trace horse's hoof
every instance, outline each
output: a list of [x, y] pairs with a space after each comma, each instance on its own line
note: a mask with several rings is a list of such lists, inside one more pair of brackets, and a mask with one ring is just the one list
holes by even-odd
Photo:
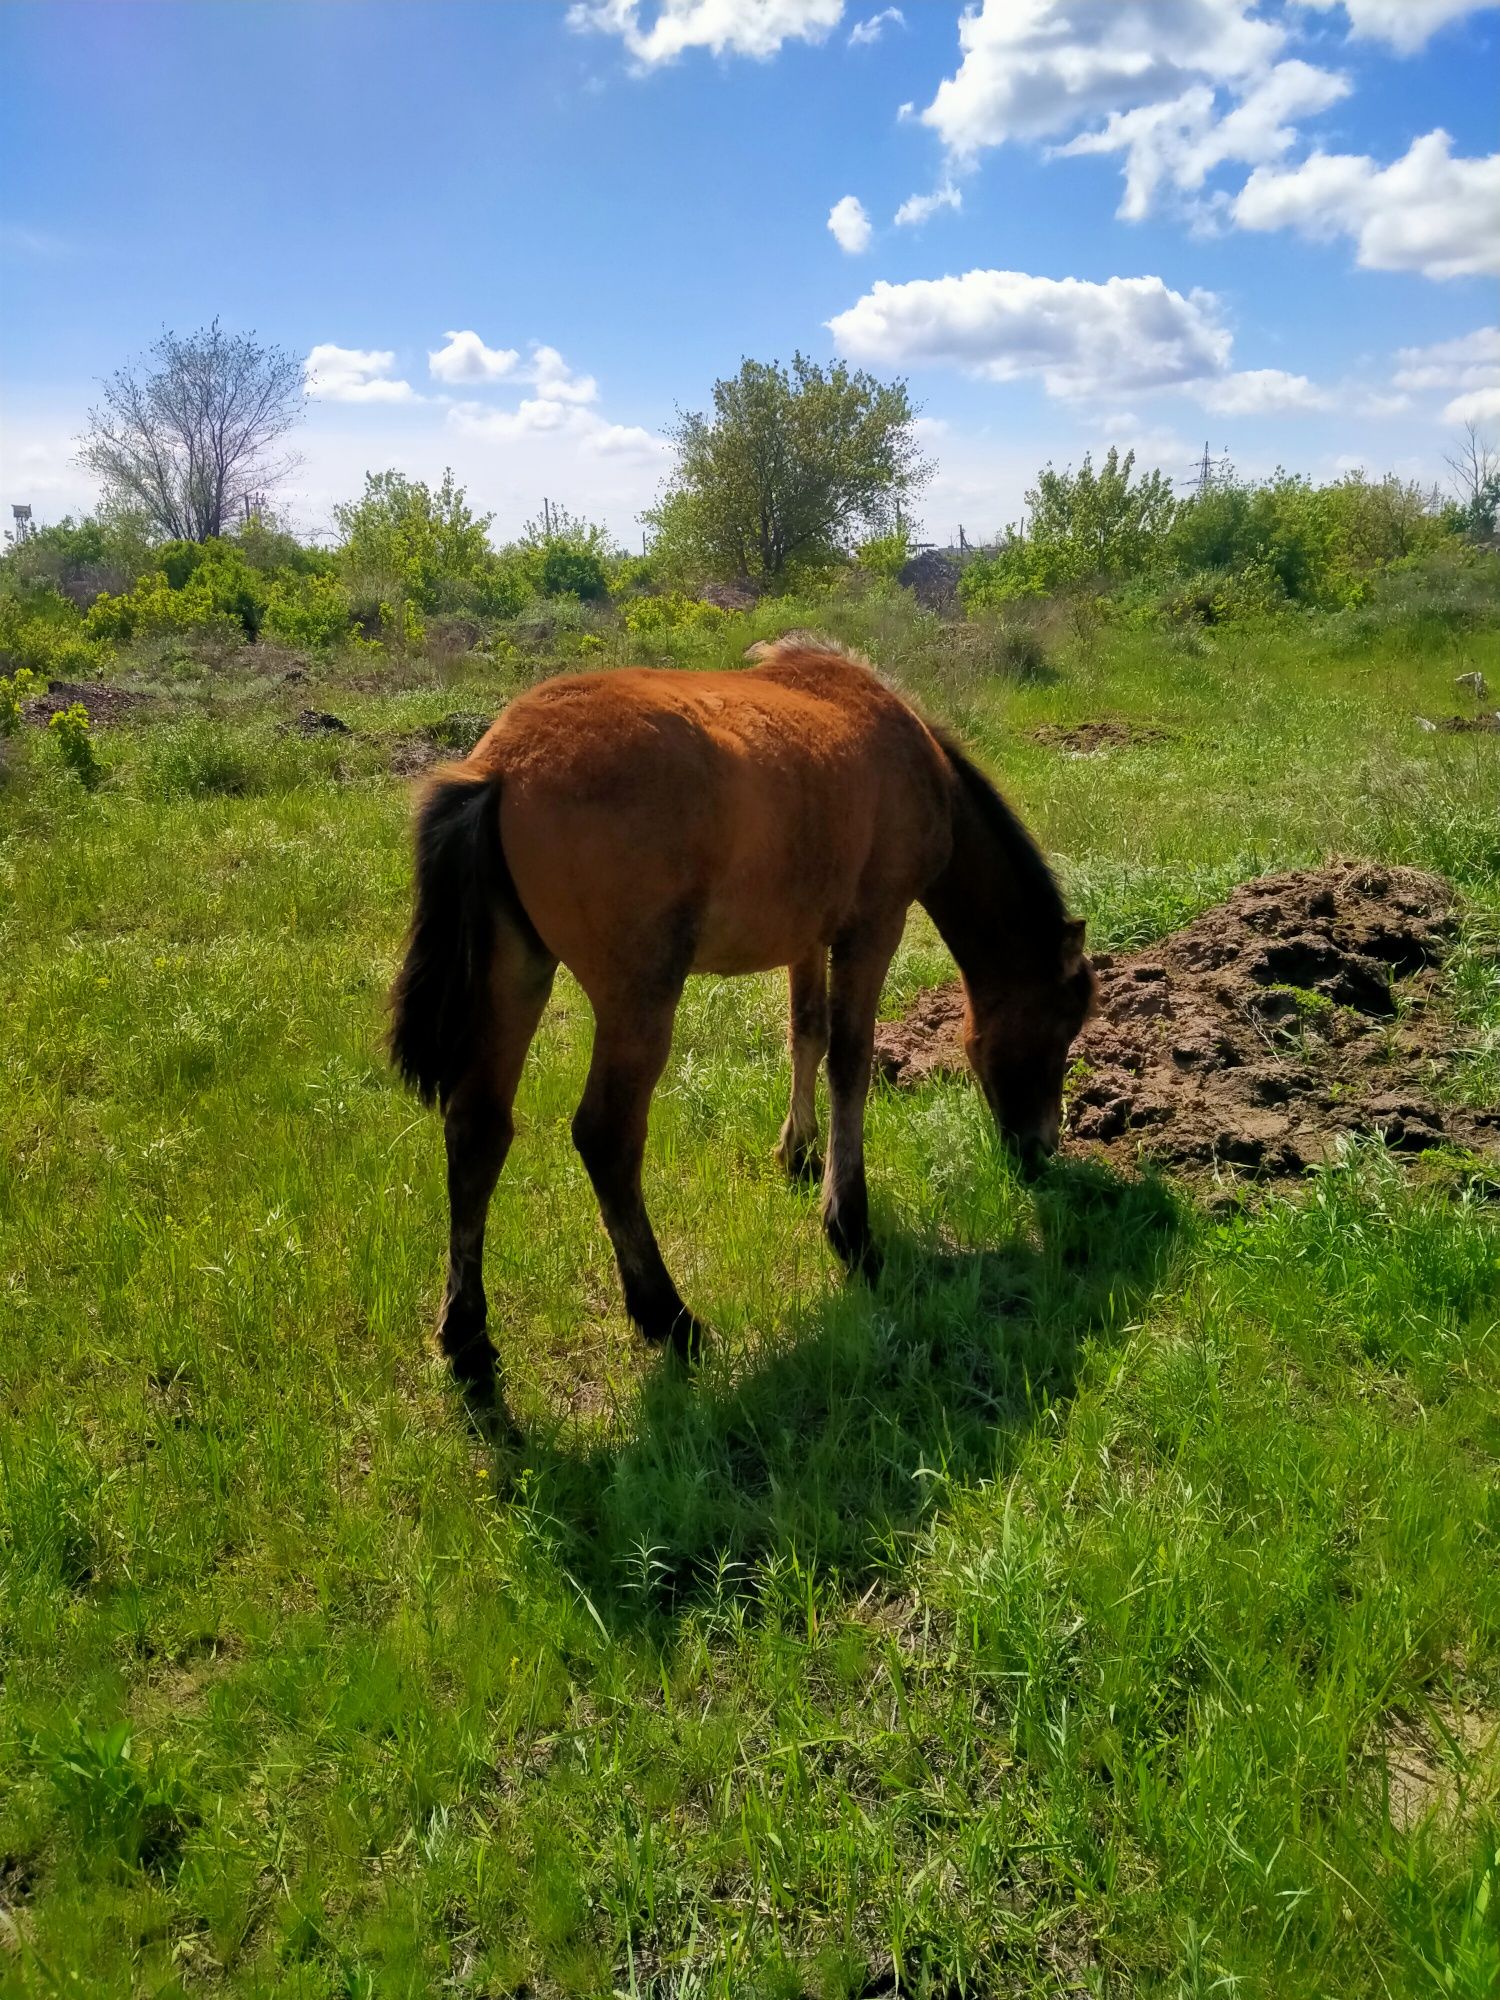
[[701, 1362], [708, 1329], [684, 1307], [668, 1321], [641, 1325], [642, 1336], [652, 1345], [665, 1348], [673, 1360], [687, 1367], [695, 1367]]
[[821, 1183], [824, 1171], [823, 1157], [817, 1146], [811, 1143], [801, 1143], [791, 1146], [779, 1145], [776, 1149], [775, 1158], [790, 1182], [797, 1186], [814, 1187]]

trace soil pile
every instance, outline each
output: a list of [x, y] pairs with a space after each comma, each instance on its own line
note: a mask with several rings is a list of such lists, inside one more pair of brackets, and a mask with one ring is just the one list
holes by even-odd
[[[1437, 971], [1455, 928], [1451, 893], [1442, 879], [1410, 869], [1355, 863], [1267, 877], [1244, 885], [1185, 929], [1138, 954], [1096, 956], [1100, 1009], [1074, 1045], [1078, 1066], [1069, 1093], [1068, 1144], [1129, 1161], [1144, 1153], [1172, 1168], [1230, 1165], [1267, 1177], [1293, 1176], [1326, 1157], [1344, 1134], [1381, 1134], [1393, 1148], [1415, 1152], [1443, 1144], [1500, 1153], [1500, 1114], [1439, 1105], [1431, 1092], [1454, 1040], [1437, 1004]], [[898, 1085], [967, 1070], [961, 1047], [962, 997], [957, 986], [924, 992], [901, 1022], [882, 1024], [877, 1033], [876, 1070]]]
[[102, 724], [118, 722], [146, 704], [146, 698], [138, 692], [98, 682], [73, 682], [65, 680], [50, 680], [46, 692], [28, 699], [23, 706], [23, 714], [28, 721], [45, 727], [53, 714], [66, 710], [75, 703], [83, 703], [92, 722]]
[[1052, 724], [1043, 724], [1031, 732], [1033, 740], [1075, 756], [1093, 756], [1105, 754], [1112, 749], [1167, 740], [1167, 732], [1157, 727], [1113, 719], [1085, 721], [1071, 729]]

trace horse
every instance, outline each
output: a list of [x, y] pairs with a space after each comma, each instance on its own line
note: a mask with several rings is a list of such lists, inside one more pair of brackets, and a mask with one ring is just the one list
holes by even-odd
[[[1095, 978], [1048, 862], [1000, 793], [951, 734], [925, 719], [863, 660], [798, 636], [759, 652], [755, 667], [723, 672], [635, 668], [553, 677], [515, 699], [464, 760], [437, 769], [420, 795], [415, 822], [415, 909], [404, 962], [393, 988], [390, 1054], [400, 1075], [443, 1114], [451, 1233], [438, 1342], [459, 1385], [482, 1400], [497, 1393], [482, 1271], [487, 1210], [513, 1138], [512, 1101], [560, 962], [572, 972], [593, 1008], [595, 1034], [585, 1088], [571, 1128], [615, 1252], [627, 1313], [645, 1339], [693, 1361], [705, 1335], [665, 1266], [642, 1195], [649, 1103], [668, 1058], [676, 1009], [688, 976], [789, 969], [791, 1098], [775, 1154], [793, 1180], [823, 1179], [822, 1218], [827, 1240], [848, 1270], [876, 1283], [881, 1263], [869, 1221], [863, 1130], [879, 993], [913, 901], [925, 907], [959, 968], [966, 994], [964, 1047], [1000, 1132], [1029, 1175], [1057, 1148], [1067, 1051], [1094, 1004]], [[830, 1113], [826, 1170], [819, 1157], [815, 1078], [826, 1054]]]

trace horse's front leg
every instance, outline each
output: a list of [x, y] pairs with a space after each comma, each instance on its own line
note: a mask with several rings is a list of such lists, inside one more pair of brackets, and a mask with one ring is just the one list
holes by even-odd
[[666, 1001], [643, 1003], [638, 995], [624, 995], [618, 1003], [595, 1000], [596, 1032], [587, 1083], [572, 1125], [573, 1138], [595, 1190], [620, 1271], [627, 1312], [648, 1341], [669, 1344], [680, 1357], [694, 1360], [700, 1351], [704, 1329], [685, 1306], [664, 1263], [643, 1200], [641, 1176], [651, 1096], [667, 1060], [679, 987]]
[[776, 1158], [792, 1181], [816, 1183], [823, 1171], [818, 1149], [816, 1089], [818, 1068], [828, 1048], [829, 1027], [826, 947], [821, 945], [789, 967], [789, 1034], [792, 1075], [790, 1106], [776, 1149]]
[[830, 1105], [830, 1142], [823, 1197], [823, 1220], [828, 1240], [847, 1267], [874, 1283], [879, 1278], [881, 1259], [870, 1232], [864, 1157], [864, 1114], [872, 1063], [875, 1020], [882, 983], [903, 931], [904, 911], [899, 910], [851, 929], [834, 942], [831, 954], [828, 1066]]

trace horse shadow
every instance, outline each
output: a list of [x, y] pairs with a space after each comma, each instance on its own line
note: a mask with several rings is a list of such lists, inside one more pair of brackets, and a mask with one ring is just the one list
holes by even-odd
[[1085, 1350], [1115, 1341], [1166, 1276], [1187, 1215], [1162, 1181], [1124, 1178], [1093, 1162], [1055, 1162], [1035, 1192], [1035, 1230], [986, 1249], [941, 1253], [913, 1238], [884, 1236], [887, 1272], [876, 1292], [853, 1283], [780, 1322], [773, 1334], [694, 1376], [663, 1362], [646, 1380], [626, 1435], [594, 1444], [560, 1427], [497, 1448], [496, 1470], [525, 1503], [553, 1559], [611, 1632], [666, 1622], [688, 1606], [804, 1598], [812, 1574], [856, 1592], [892, 1570], [951, 1488], [1006, 1476], [1030, 1434], [1054, 1426], [1074, 1394]]

